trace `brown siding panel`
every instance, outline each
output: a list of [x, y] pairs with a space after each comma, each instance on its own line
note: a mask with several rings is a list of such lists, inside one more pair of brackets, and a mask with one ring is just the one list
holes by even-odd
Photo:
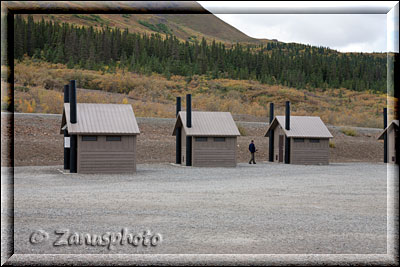
[[136, 172], [136, 136], [133, 135], [129, 136], [122, 136], [121, 141], [106, 141], [106, 136], [99, 135], [97, 141], [82, 141], [81, 136], [78, 136], [78, 173], [113, 173]]
[[395, 149], [395, 129], [394, 127], [390, 127], [392, 128], [388, 130], [388, 151], [387, 149], [388, 157], [388, 162], [391, 163], [395, 163], [396, 150]]
[[318, 143], [311, 143], [309, 138], [305, 138], [304, 143], [294, 142], [293, 138], [291, 138], [291, 160], [290, 158], [292, 164], [322, 164], [324, 165], [329, 164], [329, 139], [318, 139], [321, 141]]
[[[274, 129], [274, 162], [279, 162], [279, 136], [282, 135], [284, 136], [284, 132], [279, 125]], [[285, 145], [285, 141], [283, 139], [283, 147], [282, 158], [284, 158]]]
[[192, 160], [193, 166], [202, 167], [236, 167], [236, 151], [237, 137], [226, 137], [225, 142], [215, 142], [213, 137], [208, 137], [207, 142], [196, 142], [194, 136], [193, 141], [193, 152]]
[[182, 165], [186, 165], [186, 134], [184, 130], [182, 128], [182, 132], [181, 136], [182, 140], [181, 147], [181, 163]]

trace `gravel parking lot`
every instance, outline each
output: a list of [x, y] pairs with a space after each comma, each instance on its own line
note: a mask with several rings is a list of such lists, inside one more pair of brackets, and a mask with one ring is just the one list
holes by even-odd
[[[55, 254], [88, 253], [100, 254], [107, 253], [192, 253], [309, 254], [355, 254], [386, 253], [387, 203], [387, 169], [385, 164], [373, 163], [335, 163], [328, 166], [310, 166], [290, 165], [261, 162], [256, 165], [240, 164], [235, 168], [200, 168], [175, 166], [171, 164], [139, 164], [136, 175], [86, 175], [61, 173], [62, 166], [15, 167], [15, 238], [15, 253], [51, 253]], [[68, 228], [69, 236], [76, 232], [102, 235], [107, 232], [120, 233], [124, 227], [131, 233], [135, 234], [148, 230], [153, 236], [158, 232], [162, 237], [162, 241], [153, 246], [125, 244], [116, 244], [112, 250], [109, 246], [77, 245], [53, 246], [59, 236], [54, 231]], [[42, 230], [48, 233], [48, 239], [36, 244], [30, 242], [31, 234], [36, 230]]]

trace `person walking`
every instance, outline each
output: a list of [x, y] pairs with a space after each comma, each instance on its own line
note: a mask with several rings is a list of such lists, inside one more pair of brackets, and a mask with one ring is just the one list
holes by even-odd
[[253, 161], [253, 164], [256, 164], [255, 159], [255, 152], [257, 151], [254, 143], [254, 140], [251, 140], [251, 142], [249, 146], [249, 150], [251, 154], [251, 161], [250, 159], [249, 163], [250, 165]]

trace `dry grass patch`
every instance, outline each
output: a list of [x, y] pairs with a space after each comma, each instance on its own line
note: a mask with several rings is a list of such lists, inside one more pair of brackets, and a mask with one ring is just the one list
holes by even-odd
[[[78, 91], [78, 101], [96, 103], [128, 103], [132, 104], [136, 113], [146, 117], [175, 117], [175, 100], [177, 96], [181, 96], [183, 109], [186, 105], [184, 96], [190, 92], [193, 96], [193, 109], [208, 111], [226, 111], [235, 114], [243, 114], [261, 118], [267, 118], [269, 113], [269, 103], [275, 102], [275, 115], [283, 115], [285, 111], [285, 101], [291, 100], [292, 115], [307, 116], [319, 116], [327, 124], [379, 128], [383, 128], [382, 111], [387, 101], [386, 95], [352, 91], [345, 89], [309, 90], [291, 88], [279, 85], [269, 85], [247, 80], [216, 79], [208, 80], [206, 76], [193, 75], [190, 79], [179, 76], [171, 76], [169, 80], [159, 74], [153, 74], [148, 76], [117, 69], [115, 73], [109, 73], [100, 71], [69, 69], [64, 65], [44, 62], [36, 62], [26, 57], [25, 61], [15, 64], [15, 94], [16, 112], [22, 112], [32, 110], [32, 112], [61, 113], [62, 109], [62, 97], [63, 85], [74, 79], [77, 83], [77, 88], [92, 89]], [[393, 109], [389, 111], [389, 115], [394, 113]]]

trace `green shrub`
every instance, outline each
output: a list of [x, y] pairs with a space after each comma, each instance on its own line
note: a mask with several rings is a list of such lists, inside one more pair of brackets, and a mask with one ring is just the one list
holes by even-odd
[[239, 132], [241, 135], [242, 136], [246, 136], [247, 134], [247, 133], [244, 127], [238, 124], [236, 124], [238, 128]]
[[165, 24], [161, 23], [160, 23], [156, 25], [158, 29], [166, 34], [172, 34], [171, 29], [168, 28]]
[[78, 18], [91, 21], [102, 23], [105, 22], [99, 15], [96, 15], [92, 14], [88, 15], [74, 14], [73, 16], [77, 18]]
[[333, 140], [330, 140], [329, 143], [329, 147], [332, 148], [336, 148], [336, 146]]
[[139, 20], [138, 22], [142, 25], [152, 30], [152, 31], [159, 32], [159, 28], [158, 30], [157, 27], [154, 25], [150, 23], [145, 21]]
[[342, 127], [341, 132], [348, 136], [357, 136], [357, 131], [355, 129], [351, 128], [343, 128]]
[[167, 27], [168, 26], [162, 23], [159, 23], [155, 25], [150, 23], [146, 21], [139, 20], [138, 22], [142, 25], [152, 30], [152, 31], [165, 33], [166, 34], [172, 34], [172, 30]]
[[25, 86], [15, 86], [15, 89], [16, 91], [27, 92], [29, 91], [29, 88]]

